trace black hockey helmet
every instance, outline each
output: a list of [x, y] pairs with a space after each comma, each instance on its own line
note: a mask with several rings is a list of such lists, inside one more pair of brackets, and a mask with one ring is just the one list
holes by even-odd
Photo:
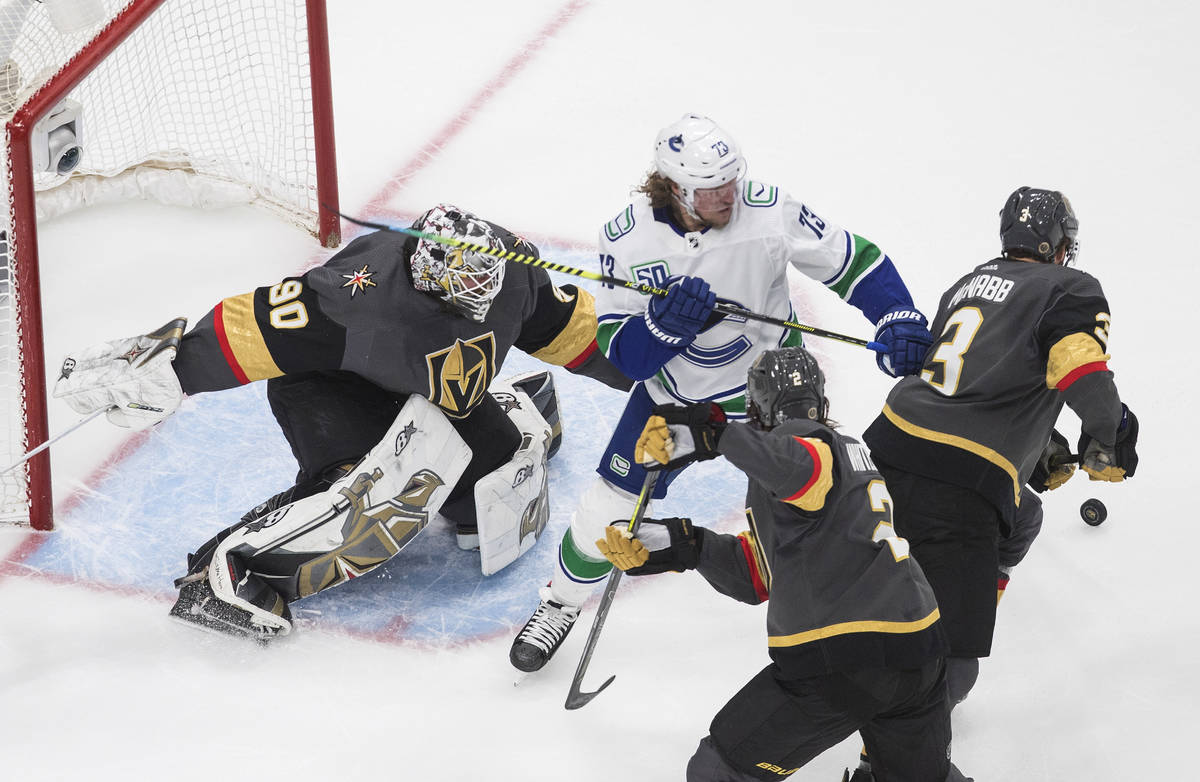
[[1046, 263], [1053, 263], [1058, 249], [1065, 244], [1066, 254], [1062, 265], [1069, 265], [1075, 260], [1078, 250], [1077, 236], [1078, 221], [1068, 199], [1060, 192], [1024, 186], [1012, 193], [1000, 213], [1000, 233], [1004, 255], [1017, 254], [1031, 257]]
[[769, 430], [787, 420], [804, 419], [825, 422], [828, 403], [824, 394], [824, 376], [815, 358], [802, 347], [786, 347], [764, 352], [754, 362], [748, 371], [747, 382], [747, 413], [751, 422], [760, 428]]

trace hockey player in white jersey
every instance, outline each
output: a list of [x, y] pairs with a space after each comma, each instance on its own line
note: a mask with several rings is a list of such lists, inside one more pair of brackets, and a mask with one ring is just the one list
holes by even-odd
[[[786, 272], [789, 265], [822, 284], [859, 310], [876, 326], [876, 341], [887, 347], [877, 358], [881, 370], [896, 377], [919, 371], [932, 337], [892, 261], [873, 243], [825, 219], [777, 187], [745, 178], [746, 162], [734, 139], [709, 118], [689, 113], [659, 132], [655, 145], [655, 165], [639, 189], [640, 195], [599, 232], [601, 273], [669, 289], [665, 297], [650, 299], [626, 288], [605, 287], [597, 297], [598, 346], [623, 373], [637, 382], [597, 470], [599, 477], [583, 495], [561, 542], [552, 581], [540, 590], [541, 603], [516, 638], [509, 653], [512, 664], [521, 671], [540, 670], [561, 644], [595, 585], [606, 577], [612, 566], [594, 545], [612, 520], [630, 517], [646, 473], [633, 457], [635, 442], [654, 405], [714, 401], [734, 420], [746, 417], [745, 386], [748, 366], [762, 351], [801, 343], [801, 333], [771, 324], [713, 313], [718, 296], [747, 310], [794, 321]], [[652, 498], [663, 498], [678, 470], [660, 475]]]

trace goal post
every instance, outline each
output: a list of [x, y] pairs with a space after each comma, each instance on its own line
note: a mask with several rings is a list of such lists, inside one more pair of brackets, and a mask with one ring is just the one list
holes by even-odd
[[[95, 203], [139, 197], [198, 207], [252, 203], [310, 232], [329, 248], [340, 243], [325, 0], [0, 0], [0, 121], [4, 121], [4, 149], [0, 159], [6, 202], [0, 221], [0, 397], [5, 417], [0, 432], [0, 470], [49, 437], [39, 267], [55, 260], [38, 258], [37, 220]], [[49, 453], [45, 450], [0, 479], [0, 520], [49, 531], [53, 525]]]

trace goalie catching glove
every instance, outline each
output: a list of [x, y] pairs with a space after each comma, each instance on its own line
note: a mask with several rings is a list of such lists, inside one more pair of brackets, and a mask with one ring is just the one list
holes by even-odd
[[187, 322], [186, 318], [178, 318], [149, 334], [94, 345], [65, 358], [53, 396], [62, 399], [76, 412], [86, 415], [106, 408], [109, 421], [118, 426], [141, 429], [159, 422], [173, 413], [181, 403], [183, 395], [179, 380], [172, 366]]
[[718, 404], [705, 402], [686, 406], [660, 405], [655, 407], [635, 445], [635, 459], [648, 470], [677, 469], [695, 461], [712, 459], [719, 455], [717, 448], [720, 437], [727, 425], [724, 411]]
[[629, 575], [639, 576], [667, 572], [681, 572], [695, 568], [698, 562], [702, 541], [690, 519], [682, 518], [651, 519], [644, 518], [635, 536], [628, 532], [628, 521], [617, 521], [605, 528], [605, 538], [596, 541], [596, 546], [612, 564]]

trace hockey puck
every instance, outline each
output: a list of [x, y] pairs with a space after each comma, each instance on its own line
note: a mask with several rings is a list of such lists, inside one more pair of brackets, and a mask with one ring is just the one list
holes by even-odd
[[1080, 508], [1080, 515], [1084, 522], [1091, 526], [1098, 526], [1106, 520], [1107, 516], [1107, 510], [1102, 501], [1092, 498], [1085, 501]]

